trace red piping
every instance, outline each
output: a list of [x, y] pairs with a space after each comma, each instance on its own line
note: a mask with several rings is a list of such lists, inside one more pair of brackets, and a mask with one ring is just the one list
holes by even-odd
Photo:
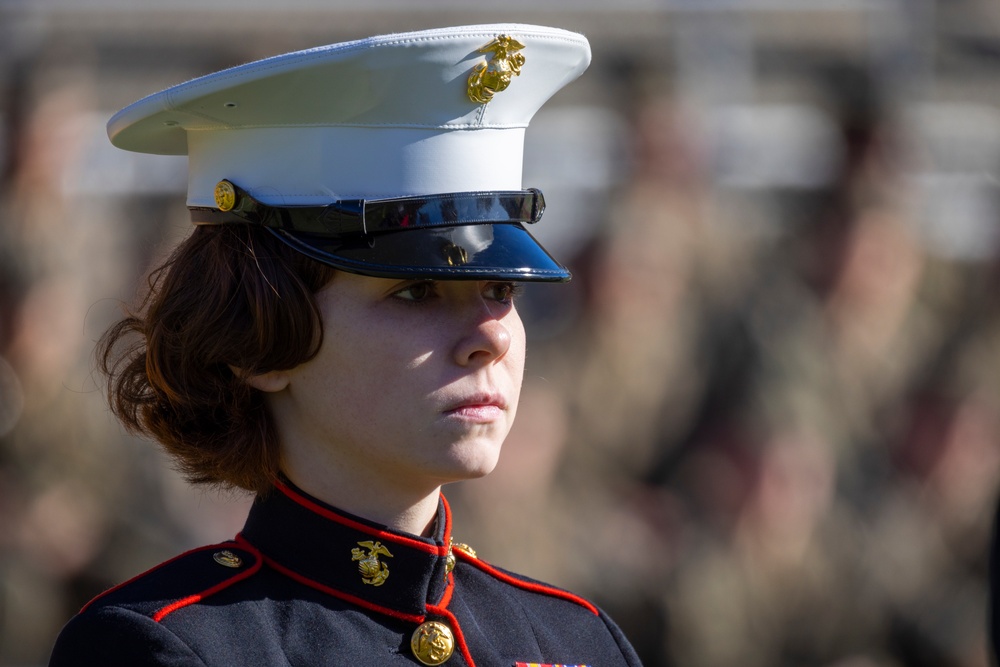
[[[276, 481], [275, 486], [288, 497], [298, 504], [311, 511], [333, 521], [387, 541], [401, 543], [433, 555], [442, 556], [447, 555], [448, 546], [434, 546], [422, 541], [372, 528], [331, 511], [300, 495], [290, 488], [280, 482]], [[450, 512], [446, 511], [446, 539], [450, 532]]]
[[448, 573], [447, 578], [447, 582], [445, 592], [444, 592], [440, 601], [437, 606], [444, 608], [448, 606], [451, 600], [454, 588], [454, 578], [453, 573]]
[[440, 493], [440, 497], [445, 513], [445, 524], [443, 536], [444, 541], [447, 545], [450, 541], [452, 528], [452, 516], [450, 506], [444, 495]]
[[465, 660], [469, 667], [475, 667], [475, 662], [472, 657], [466, 642], [457, 618], [449, 611], [442, 606], [432, 605], [427, 605], [428, 612], [445, 618], [449, 621], [454, 634], [456, 643]]
[[183, 598], [160, 609], [152, 617], [155, 622], [161, 622], [163, 618], [177, 610], [198, 602], [238, 582], [251, 576], [260, 570], [263, 563], [262, 554], [246, 542], [240, 546], [253, 553], [256, 559], [254, 565], [219, 583], [202, 592]]
[[83, 612], [94, 603], [104, 597], [176, 561], [198, 552], [210, 550], [215, 550], [229, 546], [233, 546], [228, 543], [221, 543], [219, 544], [202, 546], [182, 553], [159, 564], [127, 580], [108, 589], [94, 597], [81, 608], [79, 613]]
[[371, 603], [365, 600], [324, 585], [303, 576], [281, 565], [268, 556], [262, 558], [268, 565], [284, 575], [302, 584], [342, 600], [369, 610], [395, 618], [414, 623], [422, 623], [426, 617], [422, 615], [412, 614], [397, 611]]
[[459, 550], [455, 550], [457, 557], [498, 579], [521, 589], [569, 601], [585, 608], [595, 615], [599, 615], [599, 611], [593, 604], [582, 598], [566, 591], [540, 584], [524, 581], [503, 572], [476, 558], [471, 557]]

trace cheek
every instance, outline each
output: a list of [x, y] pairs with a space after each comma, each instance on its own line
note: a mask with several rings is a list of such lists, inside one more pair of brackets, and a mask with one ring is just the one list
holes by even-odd
[[311, 407], [302, 418], [319, 429], [322, 441], [335, 443], [351, 451], [356, 447], [367, 447], [374, 441], [398, 438], [398, 424], [407, 422], [406, 411], [409, 403], [403, 395], [405, 381], [386, 367], [384, 358], [361, 355], [362, 350], [355, 347], [349, 347], [329, 356], [320, 373], [315, 374], [310, 385], [300, 389], [310, 394], [306, 399]]
[[513, 407], [516, 409], [522, 383], [526, 354], [526, 336], [523, 324], [518, 316], [514, 312], [511, 322], [508, 326], [511, 337], [511, 344], [504, 359], [504, 363], [508, 369], [514, 390], [513, 395]]
[[414, 396], [426, 390], [430, 378], [422, 378], [421, 352], [412, 345], [414, 339], [396, 335], [400, 329], [390, 331], [365, 329], [341, 333], [340, 339], [334, 338], [330, 341], [336, 346], [325, 369], [329, 374], [325, 381], [335, 389], [337, 404], [330, 408], [349, 419], [366, 419], [365, 415], [382, 414], [386, 411], [404, 412]]
[[526, 348], [526, 334], [523, 323], [519, 315], [515, 309], [504, 322], [510, 332], [511, 340], [510, 350], [507, 352], [513, 355], [516, 359], [519, 366], [523, 368]]

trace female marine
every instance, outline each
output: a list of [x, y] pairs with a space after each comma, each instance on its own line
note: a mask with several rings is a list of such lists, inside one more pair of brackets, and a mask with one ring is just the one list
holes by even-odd
[[118, 113], [108, 124], [112, 143], [126, 150], [189, 156], [189, 206], [195, 230], [154, 274], [142, 305], [105, 334], [100, 349], [114, 411], [129, 429], [156, 438], [193, 482], [245, 489], [257, 497], [243, 529], [234, 539], [184, 553], [92, 600], [62, 631], [51, 665], [479, 665], [639, 665], [637, 657], [614, 623], [585, 599], [493, 567], [454, 541], [443, 485], [489, 474], [517, 411], [526, 339], [514, 302], [520, 282], [566, 280], [570, 274], [525, 231], [542, 217], [544, 198], [520, 183], [524, 127], [549, 96], [585, 70], [591, 54], [583, 36], [554, 29], [514, 24], [464, 27], [382, 36], [278, 56], [197, 79], [141, 100]]

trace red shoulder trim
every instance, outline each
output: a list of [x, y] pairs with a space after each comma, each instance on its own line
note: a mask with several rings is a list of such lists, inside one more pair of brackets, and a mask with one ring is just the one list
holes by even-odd
[[595, 615], [599, 615], [598, 609], [591, 603], [583, 598], [563, 590], [543, 584], [525, 581], [501, 571], [479, 559], [471, 556], [456, 548], [455, 553], [457, 557], [496, 578], [508, 584], [521, 589], [569, 601], [583, 607]]
[[[178, 600], [158, 610], [152, 617], [154, 621], [160, 622], [168, 615], [184, 607], [197, 603], [226, 588], [253, 575], [262, 568], [263, 560], [262, 554], [246, 541], [237, 536], [237, 542], [240, 548], [253, 553], [255, 557], [255, 563], [250, 567], [237, 573], [231, 577], [203, 591]], [[217, 548], [222, 545], [217, 545], [211, 548]]]
[[[137, 575], [102, 592], [89, 601], [80, 609], [80, 614], [96, 602], [106, 596], [137, 581], [162, 568], [181, 559], [202, 551], [215, 550], [228, 546], [232, 546], [232, 542], [226, 542], [217, 544], [198, 547], [182, 553], [158, 564]], [[258, 556], [258, 562], [255, 568], [259, 568], [260, 564], [260, 560]], [[251, 548], [250, 550], [257, 554], [256, 550]]]

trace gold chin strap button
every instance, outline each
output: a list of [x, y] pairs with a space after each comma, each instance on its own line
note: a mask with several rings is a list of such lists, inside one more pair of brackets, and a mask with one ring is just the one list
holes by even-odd
[[430, 667], [435, 667], [447, 661], [454, 654], [455, 642], [453, 632], [446, 624], [436, 621], [425, 621], [415, 630], [411, 638], [411, 648], [415, 656], [421, 663]]
[[235, 208], [237, 195], [234, 185], [229, 180], [222, 180], [215, 185], [214, 195], [216, 206], [220, 211], [227, 212]]

